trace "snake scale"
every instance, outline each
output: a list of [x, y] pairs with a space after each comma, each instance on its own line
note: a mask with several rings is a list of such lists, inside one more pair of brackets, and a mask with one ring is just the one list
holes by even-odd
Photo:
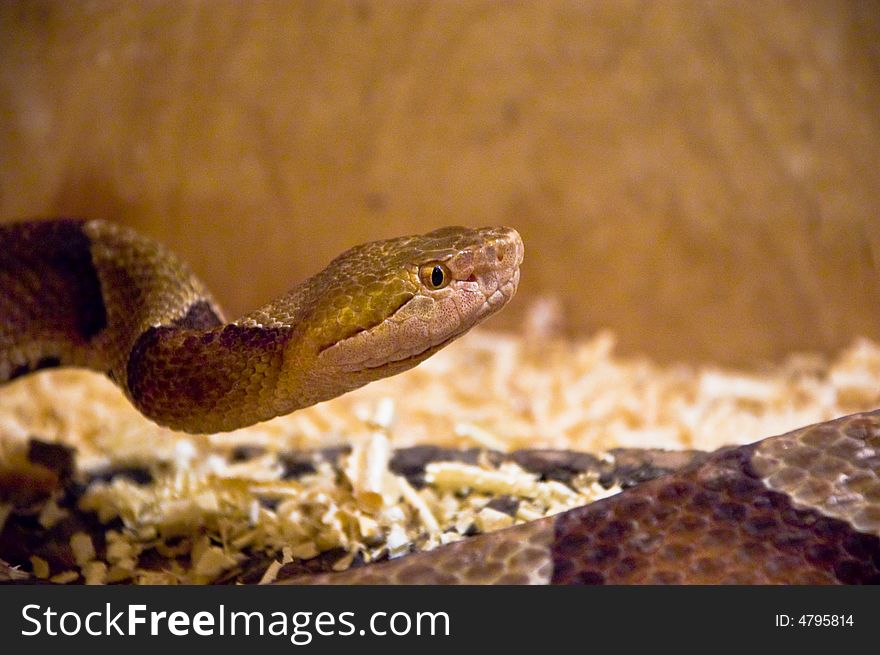
[[[198, 434], [230, 430], [294, 411], [413, 367], [508, 303], [516, 291], [524, 249], [520, 237], [513, 228], [445, 228], [423, 235], [373, 242], [350, 249], [276, 301], [229, 323], [206, 289], [170, 251], [131, 230], [100, 221], [53, 220], [0, 225], [0, 383], [49, 367], [80, 366], [106, 373], [142, 413], [159, 424]], [[284, 581], [297, 584], [478, 583], [523, 584], [688, 583], [880, 583], [880, 411], [845, 417], [735, 448], [722, 449], [686, 467], [591, 504], [539, 520], [412, 555], [336, 573], [302, 575]]]

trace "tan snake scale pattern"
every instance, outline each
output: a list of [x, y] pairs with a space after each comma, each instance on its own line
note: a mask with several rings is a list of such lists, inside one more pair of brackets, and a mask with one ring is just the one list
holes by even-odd
[[[171, 252], [134, 232], [100, 221], [54, 220], [0, 226], [0, 383], [48, 367], [81, 365], [107, 374], [141, 412], [156, 422], [190, 432], [214, 432], [234, 429], [305, 407], [414, 366], [504, 306], [516, 291], [524, 248], [518, 234], [510, 228], [445, 228], [427, 234], [364, 244], [342, 254], [323, 270], [270, 304], [228, 323], [206, 289]], [[421, 553], [336, 573], [303, 575], [284, 582], [359, 584], [406, 583], [561, 583], [880, 583], [880, 411], [838, 419], [738, 448], [720, 450], [704, 460], [585, 507]]]

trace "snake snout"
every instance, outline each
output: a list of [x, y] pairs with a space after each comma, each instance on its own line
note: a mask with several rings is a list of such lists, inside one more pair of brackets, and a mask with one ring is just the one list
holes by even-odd
[[492, 234], [483, 248], [485, 257], [488, 265], [493, 258], [498, 266], [517, 267], [522, 263], [524, 251], [523, 242], [519, 234], [514, 228], [506, 227], [498, 227], [491, 230]]
[[498, 230], [502, 233], [494, 242], [496, 258], [499, 265], [508, 264], [514, 268], [518, 268], [522, 263], [524, 255], [524, 247], [522, 239], [519, 234], [515, 229], [507, 227], [503, 227]]
[[476, 282], [486, 299], [487, 305], [496, 310], [508, 301], [516, 291], [519, 279], [519, 270], [523, 260], [524, 248], [521, 237], [515, 229], [507, 227], [489, 228], [483, 244], [477, 250], [473, 259], [473, 269], [470, 279]]
[[503, 281], [510, 279], [523, 261], [524, 246], [521, 237], [515, 229], [506, 227], [494, 227], [477, 230], [480, 236], [479, 243], [468, 246], [451, 258], [451, 267], [459, 279], [470, 281], [489, 275]]

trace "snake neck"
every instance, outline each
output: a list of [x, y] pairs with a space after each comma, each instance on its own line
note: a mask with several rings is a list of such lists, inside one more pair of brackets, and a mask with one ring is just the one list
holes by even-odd
[[227, 431], [287, 413], [367, 382], [344, 380], [317, 366], [313, 339], [303, 338], [300, 315], [319, 295], [314, 283], [302, 284], [277, 302], [228, 325], [199, 279], [172, 252], [128, 229], [102, 222], [70, 219], [0, 226], [0, 340], [0, 384], [44, 368], [65, 366], [84, 367], [108, 374], [144, 415], [165, 426], [190, 432]]
[[287, 346], [295, 336], [292, 328], [258, 328], [230, 324], [202, 330], [176, 327], [151, 327], [138, 339], [132, 350], [124, 371], [123, 387], [140, 411], [157, 422], [175, 429], [191, 432], [215, 432], [233, 430], [301, 407], [299, 382], [287, 379], [285, 365]]

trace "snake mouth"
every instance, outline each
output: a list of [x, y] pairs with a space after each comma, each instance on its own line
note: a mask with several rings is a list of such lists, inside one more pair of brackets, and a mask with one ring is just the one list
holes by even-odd
[[399, 359], [392, 359], [382, 362], [374, 364], [365, 364], [359, 369], [352, 370], [363, 370], [376, 371], [384, 368], [403, 367], [408, 368], [419, 363], [461, 336], [468, 329], [465, 329], [450, 335], [441, 341], [435, 344], [429, 345], [423, 350], [413, 353]]
[[414, 295], [408, 295], [403, 297], [399, 305], [390, 312], [389, 315], [368, 326], [358, 327], [351, 332], [340, 339], [322, 346], [318, 348], [318, 354], [319, 356], [325, 352], [358, 336], [369, 332], [389, 320], [391, 320], [413, 299]]
[[[380, 370], [387, 369], [397, 371], [414, 366], [458, 338], [470, 329], [470, 326], [460, 327], [447, 335], [440, 341], [436, 343], [428, 343], [420, 350], [408, 353], [404, 356], [397, 358], [390, 358], [379, 361], [368, 361], [341, 363], [340, 368], [349, 373], [369, 371], [378, 375]], [[352, 339], [362, 338], [370, 330], [361, 330], [344, 340], [323, 348], [319, 354], [332, 354], [334, 347], [344, 346]]]
[[[498, 287], [483, 304], [480, 311], [476, 313], [472, 321], [462, 321], [459, 326], [444, 336], [440, 341], [426, 345], [423, 349], [409, 353], [403, 357], [374, 363], [366, 362], [357, 367], [352, 367], [352, 371], [358, 370], [375, 372], [385, 368], [397, 369], [402, 368], [409, 368], [418, 364], [466, 333], [478, 322], [501, 309], [514, 296], [519, 280], [519, 270], [517, 269], [510, 278]], [[499, 297], [503, 300], [494, 300]]]

